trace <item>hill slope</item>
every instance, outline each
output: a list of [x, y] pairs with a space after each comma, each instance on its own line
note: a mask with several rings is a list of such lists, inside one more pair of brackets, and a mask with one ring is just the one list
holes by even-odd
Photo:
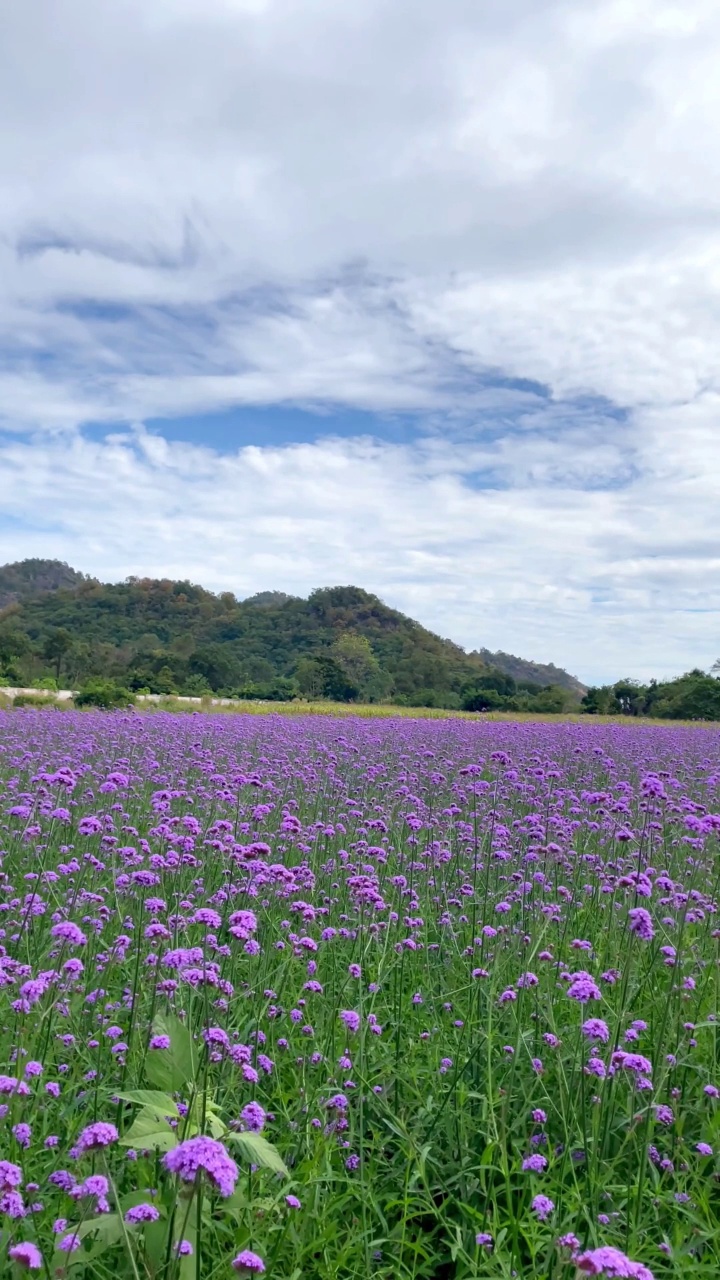
[[[414, 705], [459, 706], [463, 690], [489, 673], [484, 654], [467, 654], [460, 646], [441, 638], [362, 589], [351, 586], [316, 590], [306, 599], [268, 590], [240, 602], [230, 592], [217, 595], [188, 582], [131, 578], [121, 584], [101, 584], [56, 562], [56, 586], [44, 591], [15, 591], [8, 606], [0, 612], [0, 672], [28, 682], [49, 675], [75, 685], [94, 674], [111, 675], [134, 687], [158, 692], [253, 691], [269, 696], [287, 696], [299, 690], [307, 695], [394, 701]], [[51, 562], [27, 562], [10, 567], [9, 582], [37, 581], [27, 564], [41, 563], [46, 580], [52, 577]], [[520, 673], [523, 660], [513, 659]]]
[[5, 565], [0, 567], [0, 609], [13, 602], [40, 593], [65, 588], [74, 588], [85, 580], [85, 576], [64, 563], [56, 560], [33, 559], [26, 560]]
[[520, 658], [502, 651], [492, 652], [486, 648], [481, 648], [475, 652], [482, 662], [503, 672], [517, 681], [530, 681], [543, 685], [554, 685], [581, 695], [585, 693], [586, 687], [581, 682], [564, 670], [552, 664], [543, 664]]

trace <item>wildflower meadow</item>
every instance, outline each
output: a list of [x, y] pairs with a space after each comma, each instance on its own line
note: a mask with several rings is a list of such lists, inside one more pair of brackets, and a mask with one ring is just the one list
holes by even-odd
[[448, 1280], [515, 1276], [575, 1280], [588, 1275], [654, 1280], [720, 1275], [720, 1068], [718, 1054], [720, 731], [712, 728], [620, 724], [146, 714], [25, 710], [0, 713], [0, 1274], [124, 1280], [215, 1280], [263, 1274], [281, 1280]]

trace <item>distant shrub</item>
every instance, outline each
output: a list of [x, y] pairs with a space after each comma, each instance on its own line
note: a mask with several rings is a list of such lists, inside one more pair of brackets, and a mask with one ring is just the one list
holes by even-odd
[[262, 682], [249, 682], [242, 686], [230, 691], [230, 696], [239, 700], [256, 700], [277, 702], [290, 701], [298, 696], [298, 687], [295, 680], [276, 676], [275, 680]]
[[40, 695], [24, 694], [18, 694], [13, 700], [13, 705], [15, 708], [28, 707], [39, 707], [41, 708], [52, 707], [58, 708], [58, 703], [56, 699]]
[[481, 686], [465, 691], [462, 700], [462, 706], [463, 710], [474, 712], [482, 712], [503, 709], [506, 705], [508, 700], [499, 693], [495, 688]]
[[87, 682], [75, 696], [74, 701], [76, 707], [95, 707], [105, 709], [114, 709], [126, 707], [132, 705], [134, 701], [133, 694], [127, 689], [119, 685], [115, 681], [106, 679], [96, 679]]

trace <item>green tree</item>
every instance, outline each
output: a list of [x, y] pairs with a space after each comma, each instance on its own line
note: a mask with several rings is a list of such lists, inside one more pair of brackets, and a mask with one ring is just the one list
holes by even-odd
[[368, 639], [354, 631], [344, 631], [331, 646], [330, 654], [344, 672], [349, 682], [359, 690], [361, 696], [370, 701], [380, 700], [388, 695], [392, 686], [392, 679], [389, 674], [383, 671]]
[[311, 697], [321, 697], [336, 701], [355, 701], [359, 695], [359, 687], [347, 675], [336, 659], [328, 654], [315, 654], [300, 661], [297, 666], [296, 677], [300, 691]]
[[462, 709], [473, 712], [484, 712], [503, 708], [507, 700], [496, 690], [490, 687], [478, 685], [464, 692], [462, 699]]
[[116, 709], [133, 705], [133, 696], [130, 691], [111, 680], [99, 678], [87, 682], [75, 697], [75, 705], [79, 707], [95, 707], [105, 709]]
[[54, 662], [55, 678], [59, 684], [63, 660], [71, 649], [73, 644], [73, 638], [70, 632], [64, 628], [56, 628], [49, 633], [44, 642], [43, 649], [43, 657]]
[[32, 651], [28, 636], [10, 626], [9, 628], [0, 630], [0, 673], [2, 673], [2, 680], [10, 684], [22, 683], [23, 676], [22, 671], [23, 663]]
[[612, 692], [610, 688], [606, 686], [601, 687], [591, 686], [587, 691], [581, 701], [581, 710], [586, 714], [608, 714], [612, 701]]
[[569, 700], [566, 691], [557, 686], [548, 686], [539, 692], [533, 700], [532, 710], [539, 714], [560, 714], [566, 710]]
[[323, 697], [324, 679], [322, 670], [313, 657], [304, 657], [299, 660], [296, 669], [296, 680], [301, 693], [306, 697], [312, 700]]

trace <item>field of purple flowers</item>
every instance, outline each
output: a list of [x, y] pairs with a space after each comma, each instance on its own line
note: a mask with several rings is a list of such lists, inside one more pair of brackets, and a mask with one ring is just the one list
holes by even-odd
[[628, 1277], [639, 1280], [720, 1275], [720, 1067], [718, 1060], [720, 732], [714, 729], [617, 725], [381, 721], [0, 711], [0, 999], [0, 1273], [125, 1280], [207, 1280], [260, 1274], [290, 1280]]

